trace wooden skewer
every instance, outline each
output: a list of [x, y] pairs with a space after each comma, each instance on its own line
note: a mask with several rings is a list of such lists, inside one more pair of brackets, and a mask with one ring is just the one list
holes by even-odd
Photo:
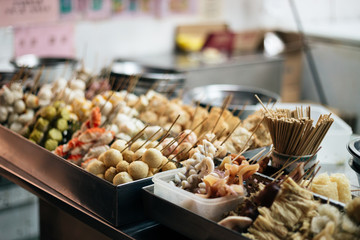
[[130, 142], [133, 142], [135, 138], [136, 138], [145, 131], [145, 129], [150, 125], [147, 125], [135, 135], [127, 142], [126, 141], [126, 145], [129, 145]]
[[151, 90], [157, 91], [156, 90], [157, 86], [158, 88], [159, 82], [160, 81], [156, 81], [156, 82], [152, 84], [152, 86], [148, 89], [144, 95], [146, 96]]
[[[302, 156], [299, 156], [299, 157], [295, 159], [287, 164], [283, 165], [279, 170], [270, 176], [270, 177], [274, 177], [277, 173], [285, 169], [289, 166], [291, 165], [300, 159]], [[290, 157], [289, 159], [291, 159]]]
[[166, 133], [159, 141], [158, 143], [154, 148], [158, 147], [170, 134], [171, 133]]
[[210, 132], [215, 132], [215, 130], [219, 121], [223, 114], [225, 109], [226, 109], [232, 99], [232, 96], [234, 95], [228, 95], [225, 99], [223, 104], [221, 112], [214, 126], [213, 127], [212, 131]]
[[267, 149], [265, 148], [263, 149], [255, 155], [250, 159], [249, 158], [249, 162], [248, 160], [249, 164], [251, 164], [251, 162], [255, 160], [255, 162], [258, 162], [254, 159], [256, 159], [263, 153], [265, 153], [263, 152]]
[[243, 105], [241, 110], [240, 110], [236, 116], [237, 117], [239, 118], [245, 110], [246, 107], [249, 103], [249, 101], [246, 101], [244, 105]]
[[186, 133], [185, 137], [183, 137], [176, 147], [171, 151], [169, 155], [170, 155], [176, 150], [179, 145], [180, 147], [180, 145], [193, 131], [192, 130], [187, 134]]
[[197, 101], [196, 104], [196, 105], [193, 116], [192, 121], [190, 127], [190, 129], [192, 129], [196, 115], [199, 108], [200, 102], [201, 101]]
[[248, 150], [248, 147], [244, 148], [232, 161], [233, 162], [241, 156], [244, 152]]
[[245, 148], [248, 143], [255, 133], [263, 121], [264, 120], [264, 116], [260, 122], [259, 122], [254, 130], [244, 145], [243, 148]]
[[177, 137], [176, 137], [169, 143], [165, 146], [164, 146], [162, 150], [159, 150], [162, 152], [175, 143], [180, 136], [179, 134]]
[[237, 124], [231, 131], [223, 141], [220, 145], [221, 146], [227, 141], [237, 128], [241, 123], [241, 122], [240, 120]]
[[156, 134], [160, 132], [161, 129], [162, 131], [162, 128], [159, 128], [156, 132], [149, 137], [139, 148], [140, 149], [141, 148], [147, 143], [152, 140], [152, 139]]
[[284, 171], [281, 172], [274, 178], [272, 182], [273, 182], [277, 181], [279, 177], [283, 175]]
[[[185, 148], [183, 149], [176, 154], [176, 155], [171, 158], [171, 162], [172, 161], [185, 150], [187, 149]], [[169, 157], [171, 155], [170, 153]]]
[[267, 103], [266, 107], [268, 108], [268, 107], [272, 100], [272, 98], [270, 98]]
[[194, 131], [204, 124], [205, 122], [208, 118], [207, 116], [206, 118], [205, 118], [198, 124], [192, 129], [190, 130], [193, 131]]
[[255, 96], [259, 102], [261, 104], [268, 114], [272, 116], [272, 115], [268, 109], [266, 107], [261, 100], [257, 95], [256, 93]]
[[42, 65], [39, 71], [34, 79], [34, 82], [32, 88], [30, 89], [30, 93], [35, 93], [37, 86], [43, 72], [44, 66], [45, 65]]
[[355, 189], [351, 190], [351, 192], [356, 192], [360, 191], [360, 189]]
[[309, 188], [312, 183], [313, 180], [321, 168], [321, 167], [320, 165], [314, 174], [311, 178], [309, 182], [306, 187], [307, 188]]

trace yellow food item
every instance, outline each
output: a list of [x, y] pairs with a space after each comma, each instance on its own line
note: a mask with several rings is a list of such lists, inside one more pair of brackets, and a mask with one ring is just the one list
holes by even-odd
[[131, 176], [126, 172], [121, 172], [119, 173], [114, 177], [113, 182], [114, 185], [117, 185], [125, 183], [132, 182], [133, 180]]
[[104, 177], [107, 181], [112, 182], [113, 182], [113, 179], [117, 173], [116, 168], [112, 167], [108, 168], [105, 172]]
[[163, 157], [162, 153], [158, 150], [154, 148], [150, 148], [146, 150], [142, 158], [143, 161], [151, 168], [156, 168], [160, 167], [161, 163], [162, 163]]
[[130, 163], [132, 162], [132, 157], [134, 154], [134, 152], [128, 149], [127, 149], [122, 152], [123, 157], [123, 161], [124, 160]]
[[141, 161], [135, 161], [130, 164], [128, 168], [128, 172], [134, 180], [141, 179], [147, 177], [149, 169], [149, 166], [145, 163]]
[[104, 163], [98, 160], [94, 160], [84, 169], [87, 171], [96, 175], [103, 174], [105, 173], [106, 169], [106, 168], [104, 164]]
[[331, 174], [330, 178], [331, 182], [336, 182], [337, 184], [337, 188], [339, 197], [339, 201], [344, 203], [348, 203], [352, 199], [351, 195], [350, 184], [348, 179], [345, 175], [340, 173], [335, 173], [337, 174]]
[[165, 164], [161, 169], [162, 171], [166, 171], [176, 169], [176, 167], [175, 163], [171, 162], [169, 162]]
[[116, 166], [119, 162], [123, 160], [123, 157], [119, 150], [114, 149], [110, 149], [105, 152], [103, 160], [106, 167], [116, 167]]
[[337, 184], [334, 182], [330, 182], [330, 184], [324, 185], [316, 184], [312, 184], [311, 191], [315, 193], [319, 194], [334, 200], [339, 201], [338, 191], [337, 188]]
[[146, 142], [143, 140], [138, 140], [136, 141], [132, 144], [131, 145], [130, 150], [134, 152], [135, 152]]
[[120, 161], [116, 166], [116, 170], [119, 172], [127, 171], [127, 169], [129, 165], [130, 164], [126, 161]]
[[351, 199], [350, 183], [346, 176], [343, 174], [337, 173], [330, 176], [326, 173], [322, 173], [314, 178], [314, 179], [311, 186], [311, 191], [318, 194], [331, 198], [331, 199], [345, 203], [349, 202]]
[[116, 140], [111, 146], [111, 148], [115, 149], [121, 152], [124, 148], [125, 150], [126, 145], [126, 141], [122, 140], [118, 139], [120, 140]]

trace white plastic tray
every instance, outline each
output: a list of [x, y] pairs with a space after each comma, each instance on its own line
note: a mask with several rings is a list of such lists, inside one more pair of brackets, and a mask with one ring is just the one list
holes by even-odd
[[185, 208], [199, 215], [211, 220], [215, 221], [219, 221], [224, 213], [235, 209], [238, 205], [244, 198], [239, 196], [234, 196], [215, 198], [209, 199], [203, 198], [192, 193], [177, 187], [170, 184], [169, 181], [174, 180], [174, 177], [177, 172], [181, 171], [181, 169], [176, 169], [174, 170], [168, 171], [156, 174], [153, 178], [154, 186], [154, 194], [173, 203], [177, 205]]
[[[331, 116], [334, 120], [334, 123], [333, 123], [321, 144], [322, 148], [319, 152], [317, 159], [323, 164], [343, 164], [351, 157], [347, 150], [347, 145], [353, 132], [352, 131], [351, 127], [335, 114], [333, 112]], [[311, 109], [311, 117], [315, 123], [321, 114], [328, 114], [332, 112], [330, 110], [320, 105], [315, 104], [297, 103], [277, 103], [273, 108], [284, 108], [293, 110], [297, 107], [301, 107], [305, 108], [310, 105]], [[261, 105], [256, 106], [258, 109], [262, 108]]]

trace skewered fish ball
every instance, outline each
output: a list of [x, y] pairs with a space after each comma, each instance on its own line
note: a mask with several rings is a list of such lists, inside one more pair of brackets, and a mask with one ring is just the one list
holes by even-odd
[[119, 151], [122, 151], [126, 146], [126, 141], [122, 140], [118, 139], [120, 140], [116, 140], [111, 146], [111, 148], [115, 149]]
[[52, 139], [47, 139], [49, 140], [46, 140], [45, 144], [45, 148], [50, 151], [51, 151], [55, 150], [58, 145], [58, 142], [56, 140]]
[[62, 134], [58, 129], [54, 128], [51, 128], [53, 129], [50, 129], [48, 133], [48, 137], [51, 139], [53, 139], [59, 142], [62, 141], [63, 137], [62, 138]]
[[123, 157], [119, 150], [114, 149], [110, 149], [106, 151], [104, 155], [104, 162], [105, 166], [110, 167], [116, 167], [116, 166], [119, 162], [123, 160]]
[[94, 160], [84, 169], [87, 171], [96, 175], [100, 174], [104, 174], [105, 170], [106, 172], [106, 168], [104, 164], [104, 163], [98, 160]]
[[29, 137], [31, 139], [34, 141], [38, 144], [40, 143], [44, 135], [44, 133], [40, 131], [35, 129], [36, 130], [33, 130]]
[[149, 167], [147, 164], [141, 161], [135, 161], [131, 163], [128, 168], [128, 172], [134, 180], [145, 178], [148, 175]]
[[161, 165], [163, 158], [161, 157], [163, 157], [162, 153], [158, 150], [154, 148], [149, 148], [151, 149], [147, 149], [143, 155], [142, 160], [151, 168], [157, 168]]
[[122, 152], [123, 158], [124, 160], [130, 163], [132, 162], [132, 157], [134, 154], [134, 152], [128, 149], [126, 149], [126, 150]]
[[68, 124], [67, 120], [66, 120], [62, 118], [61, 118], [57, 120], [56, 123], [56, 128], [62, 132], [68, 129]]
[[1, 100], [6, 104], [11, 105], [13, 104], [15, 100], [14, 95], [10, 89], [5, 86], [3, 87], [4, 91], [3, 94], [1, 96]]
[[23, 100], [19, 99], [20, 100], [16, 100], [14, 104], [14, 111], [19, 114], [23, 113], [25, 111], [26, 107], [26, 106]]
[[128, 172], [121, 172], [119, 173], [114, 177], [113, 182], [114, 185], [117, 185], [125, 183], [132, 182], [133, 180], [133, 179], [129, 174]]
[[147, 176], [148, 177], [152, 177], [154, 174], [150, 169]]
[[107, 181], [112, 182], [113, 182], [113, 180], [115, 176], [117, 173], [116, 168], [112, 167], [108, 168], [105, 172], [104, 177]]
[[144, 148], [141, 148], [139, 149], [135, 152], [134, 153], [132, 157], [132, 161], [135, 161], [140, 160], [146, 151], [148, 149]]
[[[152, 141], [150, 142], [145, 145], [145, 148], [149, 149], [150, 148], [156, 148], [154, 147], [158, 145], [158, 141]], [[155, 147], [159, 150], [163, 149], [160, 147], [160, 145], [157, 147]]]
[[104, 174], [97, 174], [96, 176], [102, 179], [104, 179]]
[[134, 152], [134, 153], [146, 142], [143, 140], [138, 140], [136, 141], [132, 144], [131, 145], [130, 150]]
[[181, 159], [180, 160], [184, 159], [188, 159], [189, 157], [189, 151], [192, 147], [192, 144], [189, 142], [184, 142], [182, 143], [178, 146], [177, 151], [179, 153], [177, 157], [177, 159]]
[[100, 154], [98, 158], [99, 161], [104, 162], [104, 160], [105, 152], [104, 152]]
[[56, 115], [56, 108], [52, 106], [48, 106], [43, 109], [42, 109], [41, 113], [41, 117], [45, 118], [46, 119], [51, 121]]
[[171, 162], [167, 162], [161, 169], [162, 171], [166, 171], [175, 169], [177, 168], [175, 164], [176, 163]]
[[37, 121], [34, 128], [40, 131], [44, 132], [48, 129], [49, 123], [49, 121], [41, 117], [37, 120]]
[[39, 105], [39, 101], [38, 97], [32, 94], [28, 94], [30, 95], [27, 95], [25, 101], [26, 105], [28, 108], [32, 108], [33, 109], [38, 107]]
[[116, 165], [116, 169], [118, 172], [122, 172], [127, 171], [129, 164], [127, 161], [121, 161]]
[[15, 122], [17, 122], [17, 121], [19, 117], [20, 116], [16, 113], [11, 113], [8, 119], [8, 123], [11, 124]]
[[8, 109], [6, 107], [2, 106], [0, 106], [0, 121], [1, 123], [6, 121], [8, 117]]
[[23, 126], [22, 124], [17, 122], [13, 122], [10, 126], [10, 130], [14, 131], [15, 132], [20, 133], [21, 129], [22, 131]]

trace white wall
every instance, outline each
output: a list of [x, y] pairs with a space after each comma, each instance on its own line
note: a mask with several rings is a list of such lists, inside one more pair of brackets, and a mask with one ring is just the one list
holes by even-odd
[[[215, 22], [227, 22], [233, 30], [238, 31], [251, 28], [259, 28], [261, 22], [258, 16], [261, 8], [259, 4], [260, 0], [249, 1], [245, 0], [201, 0], [201, 4], [207, 3], [216, 4], [219, 14], [211, 17], [205, 15], [202, 11], [197, 15], [158, 18], [154, 17], [129, 17], [115, 18], [98, 21], [80, 21], [76, 22], [75, 32], [76, 58], [83, 58], [85, 50], [85, 64], [91, 68], [96, 65], [98, 67], [110, 62], [113, 57], [121, 57], [157, 54], [160, 53], [171, 52], [174, 45], [174, 34], [176, 26], [182, 24], [189, 24]], [[0, 61], [6, 61], [13, 56], [13, 28], [0, 28]]]

